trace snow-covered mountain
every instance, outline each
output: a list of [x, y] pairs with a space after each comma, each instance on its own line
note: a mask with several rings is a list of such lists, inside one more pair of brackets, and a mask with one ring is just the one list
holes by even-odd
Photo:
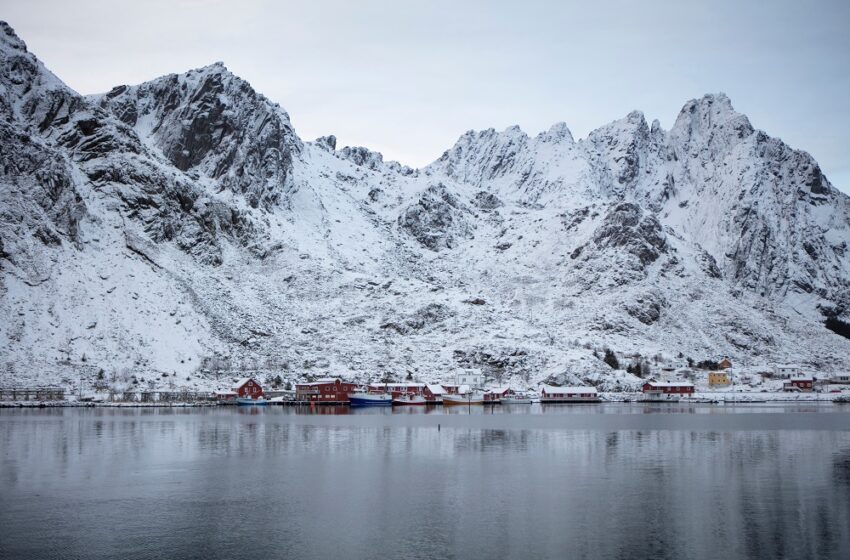
[[297, 136], [285, 111], [219, 64], [91, 96], [80, 96], [51, 74], [4, 22], [0, 26], [0, 258], [0, 384], [41, 382], [97, 375], [136, 376], [190, 385], [216, 377], [218, 369], [263, 369], [291, 375], [417, 376], [425, 380], [451, 376], [458, 367], [477, 367], [497, 380], [582, 380], [610, 388], [629, 381], [600, 361], [593, 350], [608, 346], [621, 353], [706, 358], [727, 354], [740, 363], [801, 362], [822, 371], [845, 369], [850, 342], [823, 327], [825, 316], [850, 314], [850, 199], [831, 186], [812, 157], [754, 129], [722, 93], [687, 102], [669, 132], [636, 111], [576, 141], [563, 122], [532, 138], [517, 127], [466, 133], [433, 164], [415, 171], [362, 147], [337, 148], [333, 135], [307, 143]]

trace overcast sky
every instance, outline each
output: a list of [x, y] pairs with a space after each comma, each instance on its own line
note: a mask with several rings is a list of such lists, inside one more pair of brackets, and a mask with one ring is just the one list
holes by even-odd
[[834, 185], [850, 193], [850, 4], [846, 1], [689, 1], [514, 1], [510, 2], [324, 0], [279, 1], [151, 0], [135, 2], [82, 0], [0, 0], [0, 13], [50, 69], [80, 93], [94, 93], [219, 61], [289, 111], [296, 130], [304, 140], [335, 133], [341, 145], [363, 145], [416, 167], [434, 160], [466, 130], [519, 125], [531, 135], [565, 120], [576, 138], [636, 108], [669, 129], [684, 102], [708, 92], [726, 91], [737, 110], [747, 114], [756, 127], [814, 155]]

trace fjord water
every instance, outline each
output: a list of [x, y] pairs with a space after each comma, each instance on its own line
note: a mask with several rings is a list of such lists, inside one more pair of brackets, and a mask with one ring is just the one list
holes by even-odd
[[614, 404], [593, 406], [523, 406], [443, 410], [373, 410], [268, 408], [76, 409], [0, 409], [0, 558], [460, 558], [850, 558], [850, 409], [836, 405], [796, 405], [702, 406]]

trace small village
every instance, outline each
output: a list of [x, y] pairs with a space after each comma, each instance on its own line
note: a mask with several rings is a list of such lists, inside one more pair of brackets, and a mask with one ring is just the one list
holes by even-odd
[[779, 401], [817, 401], [843, 403], [850, 400], [850, 374], [817, 377], [806, 373], [801, 366], [790, 364], [775, 365], [770, 370], [758, 373], [736, 371], [729, 358], [723, 358], [708, 372], [692, 368], [667, 366], [650, 376], [634, 391], [604, 392], [591, 385], [560, 385], [550, 382], [532, 386], [516, 384], [500, 385], [475, 369], [460, 370], [451, 380], [385, 380], [380, 382], [360, 383], [342, 377], [300, 378], [285, 380], [279, 376], [248, 375], [232, 380], [230, 385], [211, 390], [189, 387], [115, 390], [105, 383], [96, 383], [89, 391], [78, 385], [75, 392], [61, 387], [22, 387], [0, 388], [0, 406], [79, 405], [148, 406], [274, 405], [305, 406], [429, 406], [527, 404], [581, 404], [611, 402], [671, 403], [675, 402], [716, 404]]

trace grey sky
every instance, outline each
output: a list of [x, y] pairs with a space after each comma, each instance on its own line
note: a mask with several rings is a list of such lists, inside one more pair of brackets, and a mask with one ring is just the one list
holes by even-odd
[[333, 133], [342, 145], [363, 145], [415, 167], [433, 161], [467, 129], [503, 128], [515, 123], [532, 134], [565, 120], [576, 138], [637, 108], [669, 128], [685, 101], [708, 92], [726, 91], [736, 109], [747, 114], [755, 126], [815, 156], [834, 185], [850, 193], [850, 1], [671, 1], [515, 2], [301, 0], [297, 2], [182, 0], [131, 2], [83, 0], [0, 0], [0, 18], [7, 20], [49, 68], [80, 93], [102, 92], [117, 84], [138, 82], [222, 60], [236, 74], [288, 110], [298, 133], [306, 139]]

